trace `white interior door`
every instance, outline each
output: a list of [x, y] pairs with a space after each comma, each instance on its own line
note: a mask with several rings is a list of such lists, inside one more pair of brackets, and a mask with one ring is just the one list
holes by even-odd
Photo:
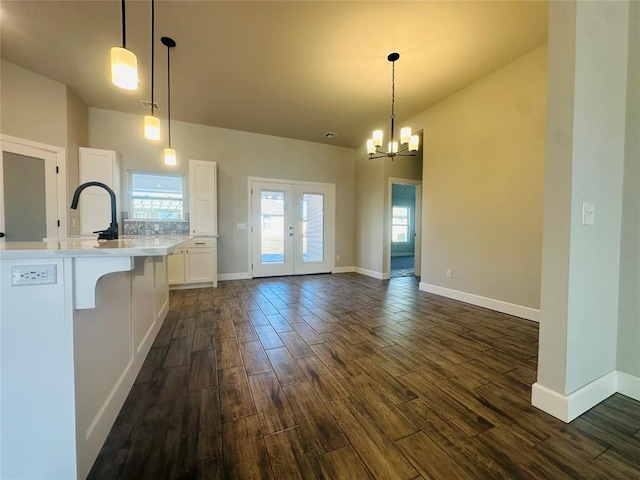
[[58, 156], [55, 152], [49, 151], [28, 145], [3, 139], [0, 160], [0, 231], [5, 235], [1, 240], [12, 241], [40, 241], [46, 237], [59, 237], [62, 225], [60, 210], [60, 203], [66, 200], [66, 192], [60, 192]]
[[335, 185], [304, 183], [284, 183], [260, 181], [251, 181], [252, 231], [252, 276], [257, 277], [331, 272], [333, 268], [335, 200]]

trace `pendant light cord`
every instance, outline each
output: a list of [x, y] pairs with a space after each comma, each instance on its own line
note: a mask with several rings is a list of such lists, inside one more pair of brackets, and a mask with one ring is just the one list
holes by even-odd
[[125, 0], [122, 0], [121, 6], [122, 10], [122, 40], [123, 48], [127, 49], [126, 48], [126, 15]]
[[154, 52], [155, 30], [155, 0], [151, 0], [151, 116], [154, 116], [154, 61], [155, 57]]
[[168, 134], [169, 148], [171, 148], [171, 88], [170, 81], [171, 77], [170, 70], [170, 47], [167, 47], [167, 70], [168, 76], [167, 74], [168, 97]]
[[391, 143], [394, 139], [394, 132], [395, 110], [395, 61], [392, 61], [392, 91], [391, 114]]

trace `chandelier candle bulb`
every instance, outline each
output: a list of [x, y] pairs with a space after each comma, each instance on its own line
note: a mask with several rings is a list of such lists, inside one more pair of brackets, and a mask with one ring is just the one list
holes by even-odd
[[144, 118], [144, 137], [150, 140], [160, 140], [160, 121], [157, 117], [150, 115], [146, 115]]
[[372, 135], [373, 139], [373, 146], [378, 147], [382, 146], [383, 136], [383, 131], [381, 130], [374, 130]]
[[375, 147], [372, 139], [368, 139], [370, 140], [367, 140], [367, 152], [368, 154], [372, 154], [375, 153], [376, 149]]
[[398, 142], [392, 141], [394, 142], [389, 142], [388, 149], [390, 153], [397, 153], [398, 151]]
[[419, 136], [417, 135], [411, 135], [410, 138], [409, 143], [409, 147], [408, 147], [410, 151], [417, 151], [419, 147]]
[[400, 143], [405, 144], [409, 143], [412, 135], [411, 134], [411, 128], [409, 127], [404, 127], [403, 129], [402, 127], [400, 134], [401, 138]]

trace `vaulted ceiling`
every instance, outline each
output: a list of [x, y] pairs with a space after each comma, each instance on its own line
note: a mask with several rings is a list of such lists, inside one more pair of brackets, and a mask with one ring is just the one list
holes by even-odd
[[[351, 147], [361, 146], [373, 128], [388, 128], [391, 96], [391, 65], [385, 57], [395, 50], [402, 55], [396, 66], [396, 118], [401, 122], [546, 42], [548, 5], [546, 1], [334, 1], [156, 1], [156, 101], [160, 106], [159, 116], [166, 117], [166, 48], [160, 43], [160, 36], [171, 36], [178, 44], [171, 54], [172, 74], [172, 119], [176, 120]], [[150, 99], [150, 0], [127, 1], [127, 47], [138, 56], [140, 88], [129, 93], [110, 84], [109, 48], [121, 45], [121, 1], [1, 1], [0, 54], [4, 59], [69, 86], [88, 106], [139, 114], [148, 112], [139, 101]], [[326, 131], [340, 134], [334, 139], [323, 138]]]

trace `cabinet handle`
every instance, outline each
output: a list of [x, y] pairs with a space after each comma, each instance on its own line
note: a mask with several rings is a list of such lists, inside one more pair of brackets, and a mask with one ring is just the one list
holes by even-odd
[[195, 245], [205, 245], [205, 242], [195, 242]]

